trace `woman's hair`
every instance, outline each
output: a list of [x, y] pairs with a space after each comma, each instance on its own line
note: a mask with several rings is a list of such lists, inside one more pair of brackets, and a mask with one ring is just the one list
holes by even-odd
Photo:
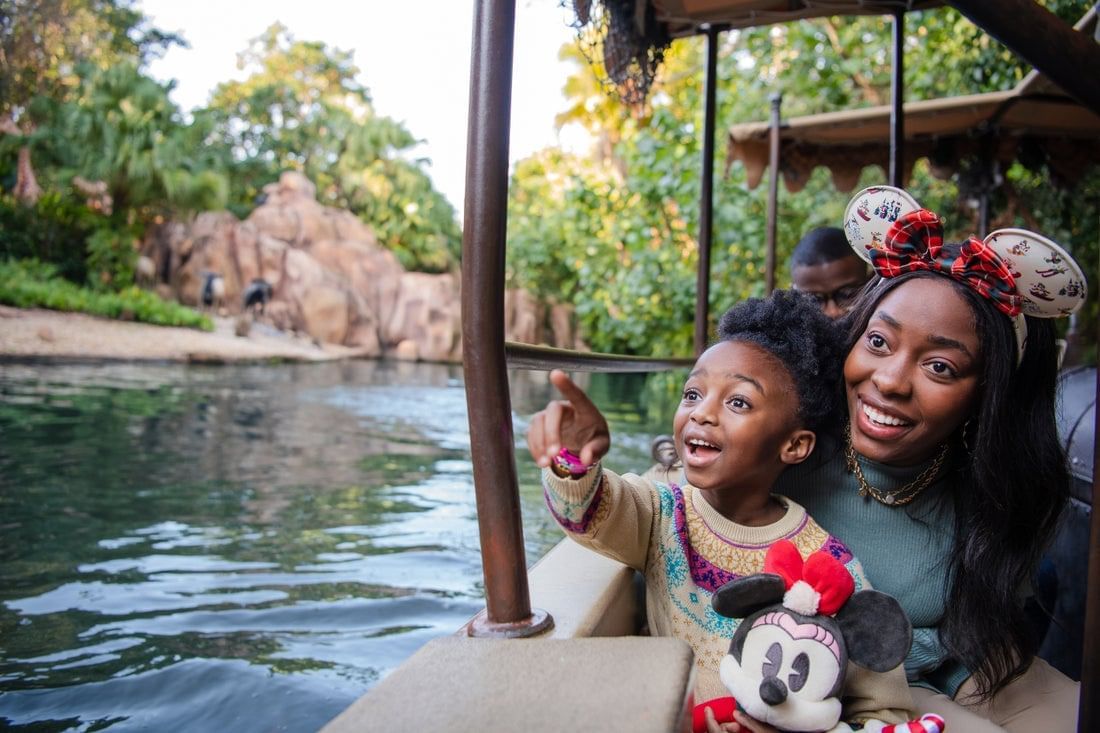
[[1022, 361], [1017, 365], [1017, 344], [1011, 322], [986, 299], [959, 282], [931, 272], [916, 272], [889, 279], [874, 278], [865, 289], [849, 317], [848, 351], [856, 345], [880, 301], [890, 292], [913, 278], [934, 277], [951, 283], [970, 308], [983, 359], [977, 404], [968, 425], [959, 425], [956, 444], [970, 450], [960, 467], [953, 494], [955, 513], [955, 538], [950, 557], [946, 605], [939, 635], [946, 648], [974, 674], [980, 696], [987, 699], [1024, 672], [1039, 646], [1023, 610], [1021, 591], [1029, 586], [1069, 495], [1069, 474], [1055, 423], [1057, 364], [1053, 325], [1046, 319], [1027, 318], [1028, 337]]
[[729, 309], [721, 318], [718, 328], [718, 342], [735, 341], [755, 344], [777, 358], [787, 369], [797, 390], [799, 418], [807, 429], [816, 430], [840, 405], [843, 336], [832, 320], [825, 315], [811, 297], [796, 291], [776, 290], [768, 298], [750, 298]]

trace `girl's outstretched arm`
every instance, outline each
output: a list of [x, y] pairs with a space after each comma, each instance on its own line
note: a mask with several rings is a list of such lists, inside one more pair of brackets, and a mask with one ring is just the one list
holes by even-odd
[[550, 371], [549, 379], [565, 399], [551, 401], [546, 408], [533, 416], [527, 434], [527, 441], [530, 452], [537, 465], [545, 469], [563, 448], [573, 452], [585, 466], [596, 463], [606, 454], [610, 446], [610, 434], [606, 419], [585, 393], [562, 370]]

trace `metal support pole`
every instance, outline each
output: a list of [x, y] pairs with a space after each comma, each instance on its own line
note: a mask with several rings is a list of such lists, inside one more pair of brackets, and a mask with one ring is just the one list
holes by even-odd
[[510, 112], [515, 10], [515, 0], [477, 0], [475, 8], [468, 125], [461, 296], [463, 360], [475, 488], [486, 595], [486, 611], [471, 621], [466, 630], [472, 636], [516, 637], [533, 635], [553, 624], [548, 614], [530, 607], [504, 343], [504, 294]]
[[773, 93], [769, 98], [771, 109], [769, 133], [769, 165], [770, 169], [769, 192], [767, 207], [766, 257], [765, 268], [766, 294], [770, 295], [775, 290], [776, 278], [777, 223], [777, 207], [780, 172], [779, 168], [780, 148], [780, 133], [782, 93]]
[[983, 187], [979, 194], [978, 217], [978, 236], [984, 238], [989, 232], [989, 211], [990, 189]]
[[905, 11], [900, 9], [893, 13], [893, 50], [892, 91], [890, 147], [889, 178], [892, 186], [899, 188], [904, 187], [904, 106], [904, 39]]
[[1074, 30], [1051, 12], [1033, 0], [950, 0], [950, 4], [969, 19], [1052, 80], [1056, 84], [1096, 113], [1100, 114], [1100, 74], [1088, 71], [1100, 69], [1100, 45], [1087, 34]]
[[[1100, 411], [1098, 409], [1094, 433], [1094, 455], [1092, 497], [1085, 612], [1079, 704], [1078, 733], [1089, 733], [1100, 729], [1100, 703], [1095, 692], [1100, 684], [1100, 473], [1097, 469], [1097, 463], [1100, 457]], [[1097, 373], [1097, 394], [1100, 395], [1100, 369]], [[1100, 323], [1097, 327], [1098, 342], [1100, 342]]]
[[720, 28], [711, 25], [706, 28], [707, 46], [701, 182], [700, 187], [698, 247], [699, 253], [697, 276], [694, 340], [694, 355], [698, 356], [706, 349], [709, 329], [709, 295], [711, 251], [713, 228], [713, 186], [716, 118], [717, 58]]

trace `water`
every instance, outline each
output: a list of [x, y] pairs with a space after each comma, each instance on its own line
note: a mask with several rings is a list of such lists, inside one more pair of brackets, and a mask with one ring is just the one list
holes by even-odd
[[[484, 606], [464, 392], [458, 367], [350, 361], [336, 364], [227, 367], [0, 365], [0, 726], [15, 730], [316, 731], [431, 638], [452, 633]], [[591, 377], [590, 391], [612, 421], [614, 446], [608, 463], [634, 470], [647, 466], [650, 437], [669, 430], [674, 377], [602, 376]], [[526, 419], [550, 397], [544, 374], [517, 372], [511, 378], [527, 559], [530, 565], [562, 537], [545, 512], [535, 470], [522, 446]]]

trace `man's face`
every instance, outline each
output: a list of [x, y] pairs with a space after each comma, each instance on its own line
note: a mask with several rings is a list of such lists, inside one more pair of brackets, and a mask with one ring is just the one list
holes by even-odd
[[868, 279], [867, 265], [856, 255], [823, 263], [811, 265], [801, 265], [794, 267], [791, 274], [793, 288], [814, 297], [826, 315], [836, 320], [848, 312], [861, 288]]

